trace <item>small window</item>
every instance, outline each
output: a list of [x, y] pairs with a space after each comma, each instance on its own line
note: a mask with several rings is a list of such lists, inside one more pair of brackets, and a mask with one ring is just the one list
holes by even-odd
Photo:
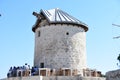
[[69, 32], [66, 32], [66, 35], [69, 35]]
[[40, 68], [44, 68], [44, 63], [40, 63]]
[[38, 37], [40, 37], [40, 31], [38, 31]]

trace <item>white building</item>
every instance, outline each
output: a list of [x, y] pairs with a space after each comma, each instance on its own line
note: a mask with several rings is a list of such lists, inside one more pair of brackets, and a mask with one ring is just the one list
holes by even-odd
[[32, 29], [35, 34], [35, 45], [34, 62], [34, 66], [35, 66], [43, 68], [50, 68], [58, 70], [58, 69], [63, 68], [77, 69], [79, 74], [83, 75], [83, 69], [86, 69], [87, 66], [86, 61], [86, 33], [88, 29], [87, 25], [84, 23], [80, 21], [72, 16], [61, 10], [57, 8], [56, 9], [46, 10], [41, 10], [39, 14], [35, 12], [33, 12], [33, 16], [34, 14], [37, 18], [36, 22]]

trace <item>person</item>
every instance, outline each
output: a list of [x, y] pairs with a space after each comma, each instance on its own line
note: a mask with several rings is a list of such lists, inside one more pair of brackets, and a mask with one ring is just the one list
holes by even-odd
[[18, 71], [17, 76], [21, 77], [22, 75], [22, 71], [23, 71], [21, 66], [18, 66], [17, 69], [17, 73]]
[[34, 75], [35, 70], [33, 66], [31, 70], [31, 75], [34, 76]]
[[29, 73], [30, 67], [26, 62], [25, 64], [25, 76], [29, 76], [30, 72]]
[[35, 76], [33, 75], [38, 75], [39, 73], [39, 71], [37, 67], [35, 66], [36, 67], [32, 67], [31, 73], [33, 74], [30, 75]]
[[25, 76], [25, 69], [26, 71], [24, 64], [21, 68], [22, 72], [22, 76]]
[[30, 70], [30, 65], [28, 65], [28, 69]]
[[17, 69], [14, 65], [12, 72], [12, 77], [16, 77], [17, 75]]
[[25, 63], [25, 68], [28, 69], [29, 69], [28, 65], [29, 64]]
[[11, 66], [7, 74], [8, 79], [10, 77], [12, 77], [12, 68]]

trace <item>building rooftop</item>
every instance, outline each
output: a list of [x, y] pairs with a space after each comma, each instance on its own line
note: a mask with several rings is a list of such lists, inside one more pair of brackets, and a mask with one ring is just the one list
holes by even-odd
[[[55, 9], [48, 10], [44, 10], [42, 8], [39, 14], [38, 14], [34, 12], [33, 11], [33, 16], [34, 14], [37, 18], [42, 19], [41, 15], [45, 17], [47, 20], [49, 24], [69, 24], [78, 25], [84, 28], [86, 32], [88, 29], [88, 28], [86, 24], [80, 21], [67, 13], [63, 11], [58, 8]], [[34, 25], [32, 30], [35, 31], [35, 30], [37, 26], [35, 25]]]

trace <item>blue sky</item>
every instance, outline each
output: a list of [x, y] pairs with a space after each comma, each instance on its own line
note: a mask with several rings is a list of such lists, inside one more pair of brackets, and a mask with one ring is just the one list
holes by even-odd
[[118, 0], [67, 0], [18, 0], [0, 0], [0, 12], [2, 16], [0, 18], [0, 79], [5, 78], [8, 71], [11, 66], [21, 66], [25, 64], [23, 63], [27, 63], [33, 66], [34, 46], [34, 34], [31, 29], [35, 22], [36, 21], [36, 17], [32, 15], [33, 10], [34, 11], [39, 12], [41, 8], [47, 10], [55, 8], [59, 8], [64, 11], [75, 17], [81, 21], [86, 23], [89, 27], [89, 29], [87, 33], [86, 33], [87, 53], [87, 62], [88, 68], [96, 69], [102, 71], [102, 73], [104, 73], [110, 70], [118, 69], [117, 65], [115, 64], [119, 61], [115, 60], [120, 52], [120, 39], [113, 39], [114, 36], [119, 36], [120, 34], [120, 28], [118, 27], [112, 26], [112, 23], [119, 24], [120, 24], [120, 1]]

